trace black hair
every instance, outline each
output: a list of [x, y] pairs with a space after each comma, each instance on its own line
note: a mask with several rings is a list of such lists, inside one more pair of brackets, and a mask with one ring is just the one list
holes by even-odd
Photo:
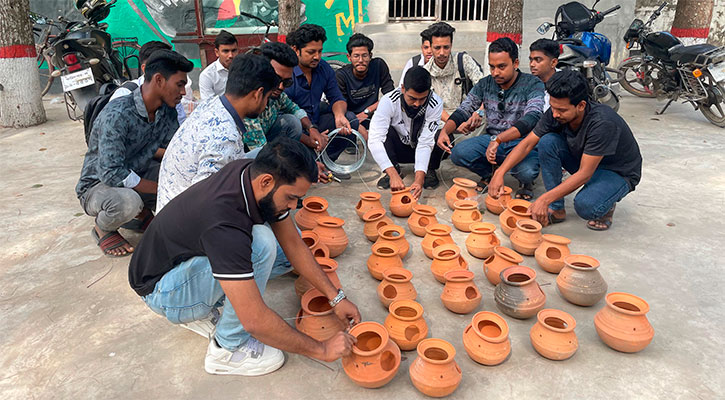
[[139, 63], [144, 64], [150, 57], [154, 53], [159, 50], [171, 50], [172, 48], [169, 44], [159, 41], [149, 41], [141, 46], [139, 53]]
[[279, 184], [294, 184], [299, 176], [314, 184], [318, 179], [318, 168], [312, 151], [305, 146], [302, 142], [285, 137], [280, 136], [265, 145], [255, 158], [250, 167], [250, 174], [253, 179], [262, 174], [267, 173], [271, 174]]
[[296, 30], [287, 35], [286, 42], [288, 45], [296, 47], [299, 50], [305, 47], [309, 43], [313, 41], [320, 41], [324, 43], [327, 40], [326, 33], [323, 27], [315, 24], [303, 24]]
[[294, 67], [298, 65], [298, 57], [292, 48], [287, 44], [276, 42], [269, 42], [263, 44], [259, 49], [262, 55], [270, 60], [274, 60], [282, 65], [289, 67]]
[[346, 45], [347, 53], [351, 55], [353, 47], [367, 47], [368, 51], [372, 52], [374, 45], [373, 41], [368, 37], [361, 33], [356, 33], [351, 36]]
[[588, 100], [589, 95], [587, 82], [584, 76], [579, 72], [572, 70], [563, 70], [555, 73], [546, 83], [546, 90], [550, 96], [559, 99], [568, 98], [571, 104], [576, 106], [582, 101]]
[[507, 37], [502, 37], [497, 39], [490, 44], [488, 49], [488, 53], [495, 53], [506, 52], [511, 57], [512, 62], [517, 60], [519, 56], [518, 53], [518, 47], [515, 42], [511, 39]]
[[214, 40], [214, 45], [217, 50], [221, 45], [229, 45], [238, 44], [236, 37], [232, 34], [225, 30], [221, 30]]
[[193, 63], [186, 58], [175, 51], [167, 50], [156, 50], [149, 58], [146, 63], [144, 78], [145, 82], [150, 82], [156, 73], [160, 73], [165, 79], [169, 79], [170, 76], [180, 71], [187, 73], [191, 72], [194, 66]]
[[405, 90], [409, 90], [411, 89], [418, 93], [422, 93], [431, 89], [431, 76], [429, 72], [424, 68], [420, 66], [414, 66], [407, 71], [404, 78], [403, 83]]
[[456, 30], [452, 26], [445, 22], [438, 22], [429, 26], [427, 30], [429, 31], [431, 42], [433, 37], [450, 37], [452, 43], [453, 41], [453, 34]]
[[530, 52], [539, 51], [543, 53], [548, 57], [555, 59], [559, 58], [560, 53], [560, 49], [559, 44], [555, 41], [550, 39], [546, 39], [542, 38], [537, 40], [530, 45]]
[[421, 44], [424, 44], [426, 41], [431, 42], [432, 38], [429, 27], [426, 29], [420, 32], [421, 40]]
[[265, 94], [279, 85], [280, 79], [267, 58], [261, 55], [253, 54], [244, 54], [234, 58], [229, 69], [228, 77], [226, 85], [225, 93], [235, 97], [242, 97], [262, 87]]

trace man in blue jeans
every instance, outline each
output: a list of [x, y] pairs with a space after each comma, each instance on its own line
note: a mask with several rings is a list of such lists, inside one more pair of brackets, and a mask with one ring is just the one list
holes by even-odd
[[[641, 177], [642, 159], [637, 142], [625, 121], [609, 107], [588, 101], [588, 89], [586, 79], [576, 71], [567, 70], [557, 72], [547, 81], [546, 89], [550, 96], [550, 107], [533, 130], [508, 156], [493, 176], [488, 189], [489, 194], [496, 199], [503, 191], [503, 175], [528, 155], [537, 145], [543, 180], [546, 190], [529, 208], [532, 216], [544, 225], [563, 221], [566, 216], [563, 197], [582, 187], [573, 200], [577, 215], [588, 220], [587, 227], [594, 230], [606, 230], [610, 227], [616, 203], [635, 188]], [[562, 167], [572, 175], [562, 183]]]
[[[284, 364], [283, 350], [330, 362], [349, 353], [356, 338], [342, 331], [326, 341], [320, 342], [292, 328], [264, 303], [262, 296], [269, 279], [291, 270], [291, 263], [298, 272], [327, 297], [334, 312], [346, 324], [360, 322], [360, 313], [354, 304], [346, 300], [344, 292], [335, 288], [315, 260], [289, 217], [289, 212], [317, 179], [318, 170], [313, 155], [301, 142], [282, 137], [265, 145], [254, 160], [245, 159], [232, 161], [216, 173], [192, 186], [171, 200], [151, 223], [135, 252], [129, 266], [129, 281], [131, 286], [153, 311], [164, 316], [173, 324], [180, 324], [207, 338], [209, 342], [204, 365], [207, 373], [255, 376], [273, 372]], [[218, 306], [224, 308], [214, 327]]]

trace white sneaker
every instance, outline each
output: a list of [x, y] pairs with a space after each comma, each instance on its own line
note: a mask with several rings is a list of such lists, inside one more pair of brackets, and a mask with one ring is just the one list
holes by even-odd
[[210, 374], [252, 376], [257, 376], [267, 374], [273, 372], [282, 367], [285, 360], [284, 353], [278, 349], [266, 345], [251, 337], [241, 348], [234, 352], [231, 352], [218, 346], [213, 338], [210, 341], [205, 359], [205, 371]]
[[220, 316], [220, 312], [215, 308], [213, 308], [211, 313], [207, 317], [203, 319], [194, 321], [188, 323], [184, 323], [178, 324], [182, 327], [200, 335], [208, 340], [211, 339], [214, 332], [215, 326]]

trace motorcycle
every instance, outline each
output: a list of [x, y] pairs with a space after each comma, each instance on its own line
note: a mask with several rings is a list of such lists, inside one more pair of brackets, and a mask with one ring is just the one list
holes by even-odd
[[622, 72], [620, 83], [625, 90], [639, 97], [668, 99], [667, 103], [657, 114], [663, 114], [671, 103], [679, 99], [689, 102], [696, 110], [700, 110], [705, 117], [716, 126], [725, 127], [725, 46], [719, 47], [707, 44], [684, 46], [680, 40], [669, 32], [653, 32], [650, 27], [667, 4], [665, 1], [650, 17], [646, 23], [637, 18], [632, 22], [625, 34], [624, 39], [630, 52], [630, 57], [624, 60], [619, 67]]
[[619, 75], [619, 70], [607, 68], [611, 55], [611, 41], [604, 35], [593, 31], [596, 25], [603, 21], [605, 17], [622, 7], [618, 5], [602, 12], [598, 12], [594, 8], [600, 0], [596, 0], [590, 9], [578, 2], [571, 2], [558, 7], [555, 16], [554, 24], [546, 22], [538, 27], [537, 32], [541, 35], [545, 35], [552, 27], [556, 29], [552, 38], [560, 44], [561, 52], [558, 61], [557, 67], [561, 69], [571, 69], [581, 72], [588, 79], [590, 99], [606, 105], [618, 112], [619, 107], [619, 97], [612, 88], [613, 81], [610, 77], [609, 72]]

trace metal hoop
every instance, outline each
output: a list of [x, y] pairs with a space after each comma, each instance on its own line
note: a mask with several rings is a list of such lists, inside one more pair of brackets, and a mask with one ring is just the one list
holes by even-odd
[[[356, 171], [361, 168], [365, 161], [367, 150], [367, 145], [363, 136], [357, 131], [351, 129], [350, 135], [338, 135], [340, 128], [338, 128], [329, 133], [327, 146], [319, 153], [318, 158], [332, 172], [340, 174], [348, 174]], [[338, 137], [346, 140], [354, 144], [356, 150], [356, 154], [362, 154], [362, 157], [354, 163], [350, 165], [342, 165], [331, 160], [326, 151], [329, 145], [335, 137]], [[358, 139], [362, 144], [361, 149], [358, 145]], [[349, 136], [355, 136], [355, 142]]]

